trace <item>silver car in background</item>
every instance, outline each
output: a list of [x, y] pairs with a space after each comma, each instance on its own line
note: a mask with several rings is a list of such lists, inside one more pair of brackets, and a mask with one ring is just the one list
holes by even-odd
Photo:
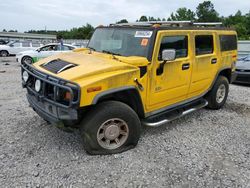
[[244, 57], [239, 59], [236, 65], [236, 69], [237, 77], [234, 83], [249, 84], [250, 84], [250, 55]]

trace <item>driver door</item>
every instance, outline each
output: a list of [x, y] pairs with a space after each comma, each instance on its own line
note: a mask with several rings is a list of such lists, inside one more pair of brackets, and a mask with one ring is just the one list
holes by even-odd
[[[159, 31], [157, 37], [156, 41], [158, 41], [155, 45], [152, 67], [151, 75], [149, 79], [150, 89], [148, 93], [147, 104], [150, 105], [146, 108], [150, 111], [161, 109], [167, 106], [175, 104], [186, 99], [188, 92], [190, 84], [192, 65], [190, 50], [190, 33], [186, 31], [185, 32], [179, 31]], [[170, 62], [166, 62], [162, 67], [162, 70], [159, 70], [161, 66], [160, 64], [163, 63], [161, 56], [163, 49], [176, 49], [176, 59]]]

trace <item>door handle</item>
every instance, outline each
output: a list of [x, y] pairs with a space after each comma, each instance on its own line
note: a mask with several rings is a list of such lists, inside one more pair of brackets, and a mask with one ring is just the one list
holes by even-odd
[[211, 64], [216, 64], [217, 62], [217, 58], [213, 58], [211, 61]]
[[190, 63], [186, 63], [182, 65], [182, 70], [188, 70], [190, 67]]

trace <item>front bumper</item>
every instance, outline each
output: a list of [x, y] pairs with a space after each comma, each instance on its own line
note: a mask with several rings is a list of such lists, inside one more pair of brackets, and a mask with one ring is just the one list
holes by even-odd
[[21, 58], [21, 56], [17, 56], [16, 54], [16, 62], [21, 63], [22, 56]]
[[78, 113], [76, 109], [70, 109], [72, 108], [66, 109], [68, 108], [59, 107], [51, 103], [40, 100], [39, 97], [37, 97], [28, 93], [27, 96], [28, 101], [30, 105], [37, 114], [45, 120], [53, 124], [55, 124], [61, 121], [77, 121], [78, 119]]
[[[24, 88], [27, 88], [27, 98], [30, 105], [37, 113], [40, 116], [44, 119], [52, 123], [57, 123], [61, 121], [73, 122], [78, 120], [78, 112], [80, 100], [80, 87], [76, 84], [72, 82], [65, 80], [46, 74], [35, 69], [32, 65], [21, 63], [22, 71], [22, 74], [25, 70], [29, 75], [28, 81], [22, 83]], [[67, 103], [60, 101], [57, 97], [58, 93], [63, 90], [70, 93], [72, 97]], [[36, 92], [34, 88], [34, 84], [37, 79], [41, 80], [42, 86], [40, 92]], [[73, 123], [68, 123], [71, 124]]]
[[236, 73], [237, 75], [236, 80], [233, 82], [235, 83], [250, 84], [250, 72], [241, 72], [237, 71]]

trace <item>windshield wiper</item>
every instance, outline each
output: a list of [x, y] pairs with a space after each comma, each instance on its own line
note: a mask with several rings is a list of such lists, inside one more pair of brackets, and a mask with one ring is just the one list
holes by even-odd
[[108, 54], [121, 56], [121, 54], [112, 52], [107, 50], [102, 50], [103, 53], [107, 53]]
[[116, 53], [106, 50], [102, 50], [103, 53], [111, 54], [114, 60], [120, 61], [122, 60], [118, 59], [115, 55], [122, 56], [121, 54]]

